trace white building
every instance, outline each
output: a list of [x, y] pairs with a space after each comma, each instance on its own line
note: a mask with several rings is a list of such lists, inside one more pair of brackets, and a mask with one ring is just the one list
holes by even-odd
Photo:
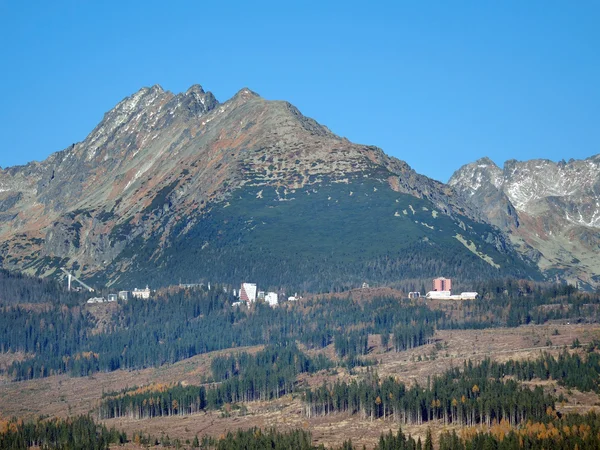
[[257, 285], [253, 283], [242, 283], [239, 297], [241, 301], [248, 303], [252, 303], [256, 301], [257, 291]]
[[445, 291], [431, 291], [427, 292], [426, 297], [426, 298], [435, 299], [450, 299], [451, 297], [451, 291], [447, 290], [443, 290]]
[[278, 294], [274, 292], [268, 292], [265, 296], [265, 301], [271, 306], [276, 306], [278, 303]]
[[88, 305], [89, 304], [102, 303], [106, 302], [106, 299], [102, 297], [94, 297], [87, 300]]
[[127, 301], [128, 299], [128, 291], [119, 291], [118, 293], [118, 297], [120, 300]]
[[134, 298], [145, 299], [149, 299], [150, 297], [150, 292], [151, 292], [148, 286], [147, 285], [145, 289], [141, 289], [135, 288], [131, 293]]
[[426, 298], [430, 299], [445, 300], [475, 300], [479, 297], [477, 292], [463, 292], [459, 295], [452, 295], [450, 291], [431, 291], [426, 294]]

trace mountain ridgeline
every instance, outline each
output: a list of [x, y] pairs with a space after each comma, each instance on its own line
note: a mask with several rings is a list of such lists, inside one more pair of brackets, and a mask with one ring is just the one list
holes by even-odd
[[236, 284], [250, 279], [265, 287], [318, 291], [347, 289], [365, 282], [387, 285], [403, 278], [422, 279], [442, 275], [464, 280], [497, 278], [507, 276], [541, 279], [539, 268], [527, 257], [517, 252], [501, 230], [491, 224], [487, 216], [452, 188], [416, 173], [404, 162], [388, 156], [376, 147], [353, 144], [302, 114], [287, 102], [266, 100], [246, 88], [222, 104], [197, 85], [178, 95], [156, 86], [143, 89], [119, 103], [84, 140], [52, 155], [44, 161], [0, 170], [0, 263], [2, 268], [58, 278], [62, 266], [96, 286], [164, 285], [208, 281]]
[[515, 248], [535, 261], [540, 269], [553, 279], [560, 278], [580, 287], [591, 288], [600, 286], [600, 154], [583, 160], [562, 161], [557, 163], [547, 160], [507, 161], [502, 169], [489, 159], [484, 158], [462, 167], [452, 177], [448, 183], [473, 207], [482, 212], [490, 223], [499, 227], [509, 238]]

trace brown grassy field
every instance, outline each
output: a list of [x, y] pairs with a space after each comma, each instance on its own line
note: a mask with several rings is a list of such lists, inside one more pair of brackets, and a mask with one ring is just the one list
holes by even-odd
[[262, 347], [245, 347], [201, 355], [170, 365], [133, 371], [120, 370], [107, 373], [97, 373], [88, 377], [70, 377], [66, 375], [51, 376], [43, 379], [15, 382], [3, 382], [0, 386], [0, 416], [34, 417], [43, 414], [59, 417], [66, 417], [72, 414], [85, 414], [94, 409], [104, 393], [154, 383], [177, 383], [200, 384], [203, 376], [210, 372], [210, 361], [216, 355], [228, 354], [242, 351], [255, 352]]
[[[576, 338], [583, 344], [600, 337], [600, 325], [570, 325], [556, 324], [499, 329], [438, 331], [430, 344], [403, 352], [384, 351], [381, 347], [379, 336], [370, 336], [371, 357], [378, 361], [376, 369], [380, 376], [392, 376], [408, 384], [418, 382], [424, 385], [428, 377], [442, 372], [452, 366], [459, 366], [469, 359], [475, 362], [487, 357], [498, 360], [536, 358], [543, 350], [556, 354]], [[243, 410], [231, 408], [184, 417], [171, 417], [136, 420], [123, 418], [107, 420], [106, 424], [126, 431], [130, 436], [135, 432], [141, 431], [159, 438], [164, 434], [183, 441], [207, 434], [218, 438], [228, 431], [257, 426], [262, 428], [275, 427], [280, 430], [302, 428], [310, 430], [316, 444], [338, 445], [350, 437], [355, 445], [372, 447], [377, 441], [381, 432], [396, 431], [399, 425], [390, 420], [370, 420], [344, 414], [307, 419], [303, 414], [301, 399], [297, 396], [286, 396], [276, 401], [247, 403]], [[197, 356], [172, 365], [135, 371], [118, 371], [110, 373], [100, 373], [84, 378], [71, 378], [64, 375], [23, 382], [0, 381], [0, 416], [32, 417], [42, 414], [61, 417], [93, 411], [103, 393], [154, 383], [178, 383], [199, 384], [210, 369], [210, 361], [215, 355], [241, 351], [258, 351], [260, 347], [234, 349]], [[598, 395], [592, 393], [568, 392], [551, 381], [532, 383], [541, 384], [547, 389], [563, 392], [570, 401], [557, 407], [564, 412], [589, 410], [599, 404]], [[352, 376], [344, 369], [301, 377], [301, 382], [314, 386], [326, 381], [360, 375], [360, 369]], [[427, 426], [431, 426], [435, 436], [444, 426], [438, 422], [427, 425], [403, 427], [403, 432], [424, 438]], [[332, 347], [324, 350], [330, 358], [334, 355]], [[4, 361], [14, 356], [0, 356], [0, 364]]]

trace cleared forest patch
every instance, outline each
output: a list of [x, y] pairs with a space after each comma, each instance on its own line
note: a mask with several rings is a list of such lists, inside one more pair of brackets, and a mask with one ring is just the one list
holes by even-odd
[[[308, 419], [303, 413], [302, 400], [298, 397], [287, 396], [278, 400], [269, 402], [252, 402], [247, 404], [247, 409], [242, 414], [238, 411], [224, 412], [214, 411], [183, 417], [177, 416], [143, 420], [115, 419], [104, 421], [107, 426], [124, 430], [129, 435], [139, 432], [160, 438], [167, 435], [171, 438], [178, 438], [183, 441], [187, 439], [192, 440], [196, 434], [200, 437], [207, 435], [217, 438], [224, 436], [227, 432], [255, 427], [266, 428], [274, 427], [280, 432], [299, 428], [309, 430], [312, 434], [314, 445], [323, 444], [327, 447], [340, 445], [349, 438], [358, 449], [365, 445], [370, 449], [376, 444], [382, 432], [386, 433], [390, 430], [396, 432], [400, 424], [391, 420], [364, 420], [359, 415], [338, 414]], [[424, 440], [427, 426], [401, 426], [404, 432]], [[432, 430], [440, 424], [431, 423]]]
[[[499, 361], [518, 359], [537, 358], [543, 351], [556, 355], [576, 339], [583, 345], [600, 337], [600, 325], [554, 323], [541, 326], [533, 325], [519, 327], [478, 330], [438, 330], [429, 344], [403, 352], [385, 351], [381, 348], [379, 335], [369, 336], [370, 352], [366, 357], [377, 361], [378, 365], [368, 368], [337, 368], [321, 371], [312, 375], [302, 374], [299, 380], [304, 385], [315, 387], [341, 379], [359, 378], [367, 370], [377, 371], [380, 377], [392, 376], [409, 385], [417, 382], [424, 386], [429, 378], [470, 360], [474, 363], [489, 358]], [[307, 418], [304, 412], [301, 394], [291, 394], [270, 402], [252, 402], [236, 405], [226, 404], [222, 409], [186, 416], [176, 416], [137, 420], [124, 417], [103, 421], [108, 425], [126, 431], [129, 436], [139, 431], [160, 439], [162, 435], [191, 441], [195, 436], [209, 435], [218, 438], [227, 432], [256, 426], [263, 428], [275, 427], [281, 431], [297, 428], [311, 430], [315, 444], [340, 446], [347, 438], [360, 448], [364, 444], [368, 448], [374, 446], [382, 432], [397, 431], [399, 424], [390, 419], [371, 420], [362, 418], [360, 414], [351, 415], [344, 413]], [[198, 385], [210, 376], [210, 362], [216, 356], [246, 351], [252, 353], [259, 351], [262, 346], [230, 349], [197, 356], [171, 365], [140, 370], [99, 373], [83, 378], [71, 378], [65, 375], [20, 382], [11, 382], [0, 385], [0, 415], [30, 417], [45, 414], [62, 417], [93, 411], [100, 401], [103, 393], [154, 383], [177, 383]], [[565, 389], [553, 381], [535, 380], [527, 383], [533, 386], [539, 384], [557, 396], [562, 393], [567, 400], [556, 407], [561, 412], [585, 412], [600, 405], [598, 394]], [[432, 427], [434, 437], [442, 430], [454, 427], [435, 421], [420, 425], [402, 426], [403, 432], [424, 439], [427, 427]], [[310, 350], [311, 354], [323, 353], [333, 357], [332, 345], [323, 350]]]
[[377, 369], [380, 376], [392, 376], [409, 385], [416, 382], [422, 385], [427, 382], [427, 378], [443, 372], [451, 367], [461, 367], [468, 359], [475, 363], [487, 358], [502, 362], [512, 360], [535, 359], [542, 351], [557, 355], [563, 347], [570, 347], [574, 340], [578, 339], [582, 345], [600, 337], [600, 325], [576, 324], [558, 324], [530, 325], [513, 328], [498, 328], [479, 330], [440, 330], [435, 333], [432, 343], [399, 353], [391, 352], [382, 353], [380, 346], [376, 347], [371, 356], [379, 361]]
[[118, 391], [136, 386], [141, 386], [153, 383], [183, 383], [197, 385], [210, 375], [210, 362], [216, 355], [226, 355], [243, 351], [251, 353], [261, 350], [261, 346], [230, 349], [196, 356], [173, 364], [160, 367], [131, 371], [120, 370], [108, 373], [100, 372], [87, 377], [71, 377], [63, 375], [18, 382], [10, 382], [0, 386], [0, 415], [7, 417], [34, 417], [42, 414], [59, 417], [87, 413], [95, 408], [101, 400], [103, 393]]

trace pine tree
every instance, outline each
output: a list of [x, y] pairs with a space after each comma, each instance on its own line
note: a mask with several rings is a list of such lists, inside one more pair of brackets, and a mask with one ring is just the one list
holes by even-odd
[[424, 446], [424, 450], [433, 450], [433, 442], [431, 429], [428, 427], [427, 429], [425, 442]]

